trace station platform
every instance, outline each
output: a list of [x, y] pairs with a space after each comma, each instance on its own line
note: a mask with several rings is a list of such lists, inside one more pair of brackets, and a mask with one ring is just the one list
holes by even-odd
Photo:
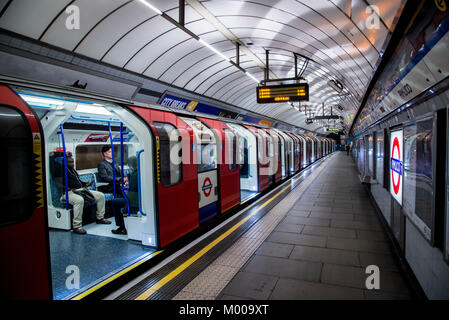
[[[365, 188], [358, 179], [352, 158], [344, 152], [336, 152], [321, 160], [291, 179], [290, 184], [284, 184], [262, 199], [261, 203], [248, 210], [248, 214], [253, 215], [241, 224], [237, 223], [230, 229], [224, 226], [228, 233], [212, 234], [176, 257], [162, 268], [156, 271], [152, 270], [116, 293], [106, 299], [226, 300], [237, 299], [277, 300], [302, 299], [413, 299], [413, 293], [405, 275], [394, 256], [390, 243]], [[366, 282], [368, 275], [365, 268], [370, 265], [378, 266], [380, 273], [380, 289], [367, 289]], [[253, 223], [239, 234], [237, 229], [252, 219]], [[262, 208], [267, 210], [256, 219], [255, 212]], [[233, 232], [235, 237], [230, 239], [224, 239]], [[170, 270], [160, 271], [170, 265]], [[199, 263], [196, 259], [206, 259]]]

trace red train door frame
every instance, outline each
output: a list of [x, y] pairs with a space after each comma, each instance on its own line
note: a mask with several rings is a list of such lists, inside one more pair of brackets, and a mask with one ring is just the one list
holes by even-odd
[[[240, 172], [238, 163], [232, 164], [229, 163], [230, 158], [228, 153], [230, 149], [234, 153], [238, 151], [233, 149], [233, 147], [228, 145], [233, 142], [226, 138], [225, 130], [227, 130], [235, 136], [235, 134], [232, 129], [222, 122], [217, 120], [199, 117], [199, 119], [209, 127], [216, 135], [219, 147], [218, 150], [220, 162], [218, 167], [219, 175], [219, 191], [220, 197], [219, 197], [221, 213], [223, 213], [240, 203], [241, 198], [240, 187]], [[233, 159], [236, 159], [236, 154], [234, 154]]]
[[[157, 234], [158, 242], [158, 247], [162, 248], [190, 232], [199, 226], [198, 205], [198, 183], [196, 157], [192, 151], [192, 144], [194, 140], [194, 135], [192, 129], [183, 121], [174, 114], [170, 112], [130, 106], [135, 111], [146, 121], [148, 122], [153, 132], [155, 140], [155, 153], [157, 158], [156, 165], [156, 178], [157, 220], [156, 218], [158, 230]], [[161, 178], [161, 172], [160, 155], [161, 151], [160, 136], [154, 122], [169, 124], [177, 129], [182, 138], [181, 142], [182, 146], [181, 180], [177, 183], [172, 185], [163, 185]]]
[[[258, 192], [262, 192], [270, 186], [269, 175], [263, 173], [268, 173], [269, 167], [269, 162], [267, 158], [267, 137], [266, 133], [262, 130], [258, 128], [248, 125], [242, 125], [250, 130], [255, 134], [257, 143], [257, 151], [258, 173]], [[259, 150], [261, 145], [266, 150]], [[260, 154], [262, 154], [262, 159], [260, 159]]]
[[36, 115], [18, 95], [5, 85], [0, 84], [0, 104], [17, 111], [29, 126], [30, 134], [30, 143], [34, 158], [31, 172], [35, 175], [31, 182], [33, 195], [35, 199], [32, 211], [26, 220], [13, 222], [0, 227], [0, 255], [2, 259], [0, 266], [1, 297], [9, 299], [52, 299], [50, 260], [50, 251], [49, 246], [46, 196], [43, 190], [46, 190], [45, 176], [44, 151], [44, 137], [42, 128]]
[[281, 180], [282, 178], [282, 170], [281, 155], [279, 154], [280, 146], [281, 141], [278, 135], [274, 130], [270, 129], [265, 129], [267, 133], [267, 134], [271, 136], [273, 140], [273, 153], [274, 159], [272, 159], [276, 164], [276, 170], [274, 176], [275, 183]]
[[[300, 156], [301, 152], [300, 145], [300, 140], [296, 134], [292, 132], [287, 132], [288, 135], [293, 139], [294, 143], [294, 165], [295, 171], [296, 171], [300, 170], [301, 166], [300, 161]], [[299, 150], [298, 152], [296, 151]]]

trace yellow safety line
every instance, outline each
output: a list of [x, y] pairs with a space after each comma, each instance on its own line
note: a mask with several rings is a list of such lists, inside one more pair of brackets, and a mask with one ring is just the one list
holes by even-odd
[[137, 262], [131, 266], [114, 275], [95, 286], [90, 289], [87, 291], [73, 298], [72, 300], [80, 300], [87, 296], [88, 295], [96, 291], [107, 284], [114, 280], [133, 269], [145, 262], [154, 257], [163, 251], [164, 250], [160, 250], [145, 258]]
[[[287, 189], [292, 186], [293, 181], [291, 181], [288, 186], [285, 187], [275, 195], [268, 200], [255, 211], [243, 219], [228, 230], [201, 250], [158, 282], [141, 294], [134, 300], [145, 300], [147, 299], [156, 292], [173, 279], [200, 258], [206, 253], [219, 243], [243, 224], [249, 219], [270, 203], [282, 193]], [[303, 174], [302, 174], [293, 182], [295, 182], [301, 178]]]

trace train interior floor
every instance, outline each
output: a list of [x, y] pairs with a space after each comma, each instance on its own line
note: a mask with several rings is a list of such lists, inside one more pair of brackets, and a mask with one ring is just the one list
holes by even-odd
[[249, 200], [257, 195], [258, 192], [255, 191], [241, 190], [241, 200], [242, 202], [248, 200]]
[[[308, 177], [305, 184], [297, 187], [189, 284], [174, 297], [174, 299], [309, 299], [409, 299], [413, 296], [406, 282], [405, 277], [395, 261], [389, 243], [363, 185], [359, 182], [352, 158], [344, 152], [339, 152], [331, 156]], [[366, 286], [367, 275], [366, 267], [370, 265], [377, 265], [380, 271], [380, 289], [368, 290]]]
[[142, 257], [155, 252], [154, 248], [147, 247], [135, 241], [127, 240], [127, 235], [115, 235], [111, 233], [111, 230], [116, 228], [113, 218], [109, 218], [112, 224], [108, 225], [98, 225], [94, 223], [82, 227], [87, 231], [87, 235], [79, 235], [69, 231], [57, 230], [51, 229], [49, 233], [51, 258], [53, 295], [56, 300], [64, 299], [74, 293], [78, 289], [71, 289], [66, 282], [72, 271], [67, 271], [67, 267], [72, 266], [78, 266], [80, 273], [80, 281], [79, 288], [85, 287], [125, 267], [134, 261]]

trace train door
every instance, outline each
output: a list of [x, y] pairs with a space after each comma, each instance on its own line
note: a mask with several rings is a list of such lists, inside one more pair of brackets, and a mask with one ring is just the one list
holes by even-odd
[[299, 139], [294, 133], [290, 132], [286, 133], [291, 137], [292, 141], [292, 152], [291, 156], [292, 160], [292, 164], [291, 169], [292, 173], [300, 169], [300, 156], [299, 143]]
[[300, 159], [301, 163], [301, 168], [305, 168], [307, 165], [307, 142], [303, 135], [297, 134], [298, 138], [299, 136], [301, 146], [300, 147], [300, 151], [301, 155]]
[[158, 224], [159, 246], [164, 247], [193, 230], [199, 226], [198, 209], [198, 191], [196, 156], [192, 151], [193, 141], [193, 131], [187, 124], [174, 114], [170, 112], [138, 107], [131, 107], [150, 124], [155, 138], [156, 163], [157, 217]]
[[278, 150], [279, 157], [279, 161], [281, 170], [281, 174], [282, 178], [286, 177], [287, 173], [286, 166], [286, 141], [284, 136], [282, 132], [277, 129], [272, 130], [276, 133], [280, 143], [279, 144], [279, 152]]
[[198, 182], [198, 190], [199, 220], [200, 224], [210, 219], [218, 213], [218, 196], [219, 192], [218, 177], [218, 154], [217, 141], [215, 135], [211, 130], [198, 120], [190, 118], [182, 117], [180, 118], [188, 124], [193, 131], [195, 138], [193, 145], [193, 151], [196, 155], [197, 162]]
[[280, 139], [278, 135], [274, 130], [270, 129], [265, 129], [268, 139], [268, 156], [270, 163], [270, 169], [272, 176], [272, 181], [277, 182], [281, 180], [282, 176], [281, 168], [280, 147]]
[[242, 202], [250, 199], [256, 195], [259, 192], [257, 150], [257, 139], [254, 133], [250, 130], [240, 125], [233, 123], [226, 123], [227, 126], [232, 129], [235, 135], [239, 137], [238, 141], [239, 157], [238, 162], [240, 166], [240, 193]]
[[204, 118], [200, 118], [200, 120], [207, 124], [215, 134], [216, 141], [218, 141], [219, 149], [218, 147], [219, 171], [220, 198], [221, 212], [222, 213], [239, 204], [241, 199], [240, 192], [240, 157], [240, 152], [239, 145], [244, 143], [237, 134], [221, 121]]
[[[39, 118], [45, 136], [43, 140], [45, 165], [45, 187], [48, 228], [43, 228], [49, 239], [53, 299], [59, 299], [75, 297], [91, 287], [101, 279], [122, 270], [123, 266], [155, 251], [157, 235], [155, 220], [155, 211], [152, 143], [149, 126], [139, 117], [123, 106], [104, 101], [76, 96], [60, 92], [56, 93], [36, 89], [14, 88], [23, 100], [27, 102]], [[102, 174], [98, 170], [100, 162], [107, 161], [101, 148], [108, 146], [111, 152], [111, 173], [113, 166], [122, 174], [109, 182], [101, 181]], [[79, 275], [77, 284], [67, 285], [68, 269]], [[88, 201], [78, 194], [83, 188], [96, 199]], [[131, 239], [139, 241], [141, 245], [130, 242]], [[105, 191], [110, 185], [113, 191]]]
[[0, 84], [0, 143], [2, 152], [0, 169], [1, 175], [1, 184], [0, 203], [2, 210], [0, 218], [0, 254], [2, 261], [0, 265], [0, 297], [4, 299], [51, 299], [52, 295], [49, 256], [49, 244], [47, 235], [46, 201], [43, 191], [45, 184], [43, 177], [45, 173], [45, 166], [43, 166], [43, 132], [35, 115], [29, 107], [9, 88]]
[[257, 139], [257, 155], [258, 167], [257, 165], [258, 173], [258, 191], [261, 192], [268, 188], [270, 184], [269, 178], [272, 174], [270, 171], [270, 162], [268, 158], [268, 138], [266, 133], [262, 130], [258, 128], [248, 125], [243, 125], [247, 128], [253, 132]]

